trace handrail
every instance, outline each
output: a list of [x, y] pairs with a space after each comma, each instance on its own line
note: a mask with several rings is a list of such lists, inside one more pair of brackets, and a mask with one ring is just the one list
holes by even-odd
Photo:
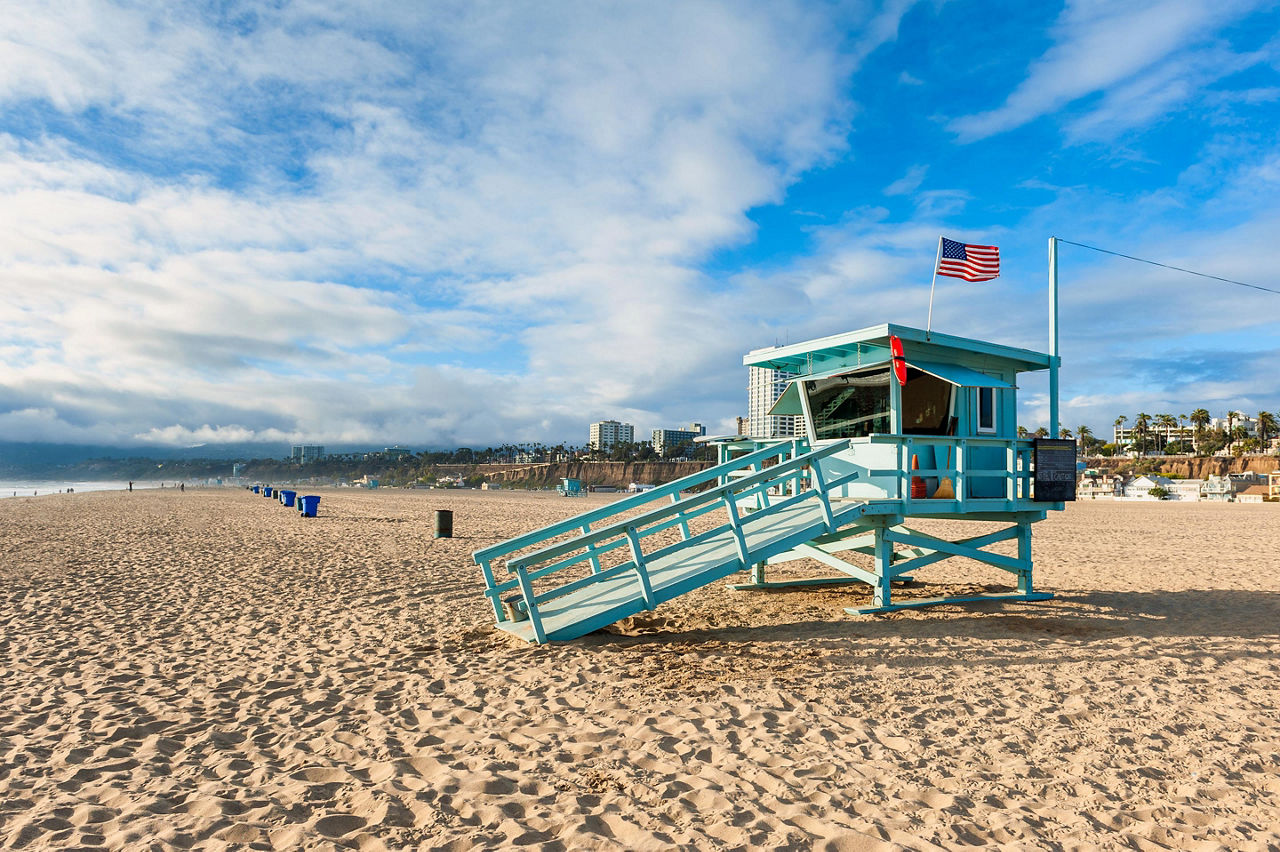
[[789, 453], [791, 444], [776, 444], [736, 458], [731, 461], [620, 500], [603, 507], [585, 512], [535, 530], [515, 538], [475, 551], [472, 557], [477, 563], [506, 555], [543, 540], [552, 535], [558, 535], [582, 526], [632, 509], [661, 498], [679, 494], [684, 489], [718, 478], [725, 473], [724, 468], [734, 469], [753, 463]]
[[797, 469], [807, 467], [812, 462], [846, 449], [849, 443], [845, 441], [798, 456], [724, 485], [705, 491], [677, 503], [668, 504], [636, 517], [618, 521], [567, 541], [545, 547], [508, 561], [507, 568], [509, 572], [535, 564], [624, 534], [629, 530], [637, 530], [645, 525], [723, 498], [728, 495], [750, 490]]

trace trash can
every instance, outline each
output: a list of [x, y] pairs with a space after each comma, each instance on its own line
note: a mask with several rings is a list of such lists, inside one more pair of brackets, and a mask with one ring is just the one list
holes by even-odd
[[265, 497], [269, 498], [273, 496], [273, 488], [270, 486], [264, 486], [263, 493]]
[[294, 507], [297, 492], [292, 490], [281, 490], [280, 495], [281, 503], [287, 507]]
[[304, 495], [296, 498], [298, 508], [299, 512], [302, 517], [316, 517], [320, 500], [320, 496], [314, 495]]
[[252, 492], [255, 494], [259, 494], [261, 490], [261, 487], [257, 485], [253, 485], [255, 486], [252, 486]]
[[503, 607], [507, 620], [515, 622], [524, 621], [528, 620], [528, 612], [522, 595], [514, 595], [503, 598]]
[[434, 515], [434, 538], [451, 538], [453, 530], [453, 512], [449, 510], [435, 510]]

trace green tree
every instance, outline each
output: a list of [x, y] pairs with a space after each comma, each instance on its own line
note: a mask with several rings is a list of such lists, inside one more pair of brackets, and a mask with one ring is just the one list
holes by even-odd
[[1127, 420], [1126, 415], [1120, 415], [1114, 420], [1115, 433], [1113, 437], [1113, 440], [1119, 450], [1123, 448], [1123, 443], [1120, 438], [1120, 431]]
[[1269, 438], [1276, 434], [1277, 430], [1277, 422], [1274, 414], [1267, 411], [1260, 411], [1258, 414], [1258, 437], [1261, 443], [1265, 446]]
[[1067, 439], [1074, 437], [1072, 431], [1065, 427], [1061, 427], [1059, 431], [1059, 438]]
[[1151, 416], [1141, 411], [1135, 418], [1133, 430], [1138, 439], [1138, 452], [1140, 457], [1145, 454], [1147, 446], [1147, 438], [1152, 420]]
[[1203, 439], [1205, 431], [1211, 419], [1209, 412], [1203, 408], [1198, 408], [1193, 410], [1190, 416], [1190, 420], [1194, 428], [1194, 442], [1197, 453], [1200, 453], [1200, 446]]

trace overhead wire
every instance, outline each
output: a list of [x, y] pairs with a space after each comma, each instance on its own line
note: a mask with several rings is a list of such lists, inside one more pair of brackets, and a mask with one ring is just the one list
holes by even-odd
[[1059, 237], [1055, 238], [1060, 242], [1127, 259], [1181, 272], [1209, 279], [1280, 295], [1280, 290], [1272, 289], [1258, 285], [1208, 274], [1146, 259], [1081, 243]]

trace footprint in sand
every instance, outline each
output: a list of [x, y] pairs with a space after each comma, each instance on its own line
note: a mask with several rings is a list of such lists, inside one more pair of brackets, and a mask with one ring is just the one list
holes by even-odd
[[367, 824], [367, 820], [359, 816], [344, 814], [334, 814], [317, 820], [315, 827], [318, 832], [327, 837], [340, 837], [362, 828]]

